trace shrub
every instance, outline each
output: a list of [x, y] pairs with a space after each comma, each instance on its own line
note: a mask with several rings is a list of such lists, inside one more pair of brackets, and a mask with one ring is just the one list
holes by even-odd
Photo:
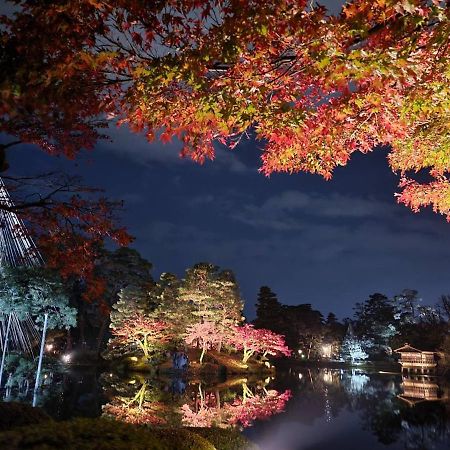
[[129, 424], [102, 419], [76, 419], [69, 422], [49, 422], [0, 433], [0, 448], [11, 450], [17, 450], [25, 448], [31, 450], [55, 449], [76, 450], [176, 450], [215, 450], [214, 446], [201, 436], [190, 430], [183, 429], [159, 430], [137, 427]]
[[[0, 402], [0, 432], [6, 431], [16, 427], [39, 424], [46, 422], [50, 422], [53, 420], [44, 411], [39, 408], [34, 408], [28, 405], [14, 402]], [[0, 448], [7, 448], [7, 446], [3, 447], [0, 444]]]
[[217, 428], [189, 428], [189, 429], [202, 436], [214, 445], [217, 450], [258, 450], [258, 446], [250, 441], [237, 430]]

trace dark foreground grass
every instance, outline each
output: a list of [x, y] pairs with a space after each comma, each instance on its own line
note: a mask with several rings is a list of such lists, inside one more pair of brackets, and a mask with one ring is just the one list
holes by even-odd
[[237, 431], [214, 428], [153, 428], [128, 424], [107, 419], [76, 419], [65, 422], [55, 422], [49, 416], [39, 409], [15, 403], [0, 403], [0, 449], [17, 450], [21, 449], [40, 450], [60, 449], [77, 450], [202, 450], [253, 450], [257, 448]]

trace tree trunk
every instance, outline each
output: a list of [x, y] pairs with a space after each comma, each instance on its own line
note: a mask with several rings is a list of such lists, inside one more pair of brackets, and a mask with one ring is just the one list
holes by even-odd
[[104, 338], [107, 329], [108, 321], [109, 321], [108, 317], [104, 317], [97, 336], [97, 343], [96, 352], [98, 356], [100, 354]]
[[79, 333], [81, 343], [81, 347], [84, 351], [86, 348], [86, 334], [85, 332], [86, 326], [84, 306], [80, 311], [78, 323]]
[[203, 359], [206, 352], [206, 347], [204, 347], [203, 346], [202, 351], [199, 361], [201, 365], [203, 363]]
[[73, 347], [73, 344], [71, 330], [69, 329], [67, 329], [66, 338], [66, 351], [71, 351]]
[[244, 353], [242, 361], [243, 363], [247, 363], [247, 362], [254, 353], [253, 351], [244, 349]]

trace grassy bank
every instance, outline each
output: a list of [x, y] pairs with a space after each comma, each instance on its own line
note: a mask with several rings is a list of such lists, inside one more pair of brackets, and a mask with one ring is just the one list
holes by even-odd
[[[190, 376], [203, 375], [214, 375], [225, 376], [245, 374], [269, 374], [274, 372], [274, 367], [266, 362], [251, 358], [246, 363], [242, 363], [242, 354], [212, 351], [207, 352], [202, 363], [199, 363], [200, 353], [200, 349], [189, 349], [187, 353], [189, 360], [189, 366], [186, 372]], [[171, 358], [153, 365], [142, 358], [132, 357], [128, 357], [119, 361], [115, 360], [111, 362], [110, 366], [111, 370], [118, 370], [124, 372], [146, 372], [163, 374], [176, 372], [172, 367], [172, 362]]]

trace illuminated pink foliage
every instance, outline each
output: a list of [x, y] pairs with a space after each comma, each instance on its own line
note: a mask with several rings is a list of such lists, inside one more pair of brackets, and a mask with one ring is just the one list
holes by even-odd
[[228, 344], [235, 348], [243, 351], [243, 362], [247, 362], [252, 355], [257, 354], [265, 356], [269, 354], [273, 356], [280, 356], [282, 355], [289, 356], [291, 352], [285, 343], [284, 337], [267, 329], [255, 329], [253, 325], [249, 324], [244, 324], [246, 325], [234, 327], [228, 337]]
[[155, 402], [144, 402], [141, 407], [133, 406], [124, 403], [120, 404], [108, 404], [104, 406], [103, 411], [104, 414], [114, 417], [114, 419], [137, 425], [147, 424], [156, 425], [164, 425], [168, 422], [161, 416], [161, 410], [165, 406]]
[[171, 336], [167, 332], [168, 328], [166, 323], [161, 321], [156, 321], [137, 314], [136, 316], [126, 319], [117, 327], [112, 330], [115, 342], [120, 345], [124, 345], [135, 344], [141, 349], [147, 359], [148, 358], [153, 347], [169, 341]]
[[206, 321], [205, 322], [197, 323], [188, 327], [185, 337], [185, 342], [187, 345], [200, 347], [202, 351], [200, 358], [200, 363], [202, 363], [205, 353], [209, 350], [220, 344], [224, 338], [224, 331], [219, 328], [215, 323]]
[[199, 407], [192, 409], [190, 405], [185, 404], [181, 407], [182, 417], [182, 421], [184, 425], [198, 427], [213, 427], [211, 426], [224, 427], [240, 426], [249, 427], [256, 420], [266, 420], [271, 416], [282, 412], [292, 393], [288, 390], [280, 394], [277, 390], [271, 390], [260, 393], [248, 395], [249, 389], [244, 385], [244, 394], [241, 396], [236, 395], [232, 401], [228, 401], [221, 405], [213, 395], [206, 395], [204, 400]]
[[281, 394], [275, 390], [268, 390], [265, 395], [255, 395], [246, 399], [238, 398], [231, 404], [224, 404], [224, 410], [228, 413], [229, 411], [229, 421], [230, 425], [235, 425], [239, 424], [245, 427], [250, 427], [255, 420], [267, 420], [270, 416], [281, 413], [284, 409], [287, 402], [291, 396], [291, 392], [287, 390]]

